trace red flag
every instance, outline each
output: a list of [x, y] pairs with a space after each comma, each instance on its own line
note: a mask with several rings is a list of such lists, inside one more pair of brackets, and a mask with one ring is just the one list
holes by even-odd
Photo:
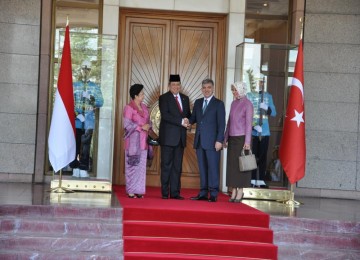
[[69, 27], [67, 25], [65, 35], [63, 51], [57, 86], [50, 129], [48, 141], [49, 153], [49, 159], [54, 171], [56, 172], [65, 167], [75, 159], [76, 148], [75, 133], [74, 101], [72, 75], [71, 54], [70, 50]]
[[281, 141], [279, 151], [279, 157], [285, 172], [291, 184], [295, 183], [304, 177], [305, 173], [306, 152], [305, 135], [305, 122], [304, 99], [304, 92], [303, 85], [304, 81], [303, 72], [303, 55], [302, 40], [300, 40], [296, 62], [295, 66], [295, 70], [290, 91]]

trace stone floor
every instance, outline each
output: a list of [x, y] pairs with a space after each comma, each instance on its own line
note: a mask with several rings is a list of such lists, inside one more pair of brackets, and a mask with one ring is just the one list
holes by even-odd
[[[109, 193], [81, 192], [62, 194], [61, 195], [48, 192], [49, 184], [6, 183], [0, 183], [0, 205], [5, 204], [32, 205], [74, 205], [88, 207], [121, 207], [115, 196]], [[273, 201], [249, 200], [242, 201], [248, 205], [268, 213], [272, 216], [279, 216], [318, 219], [334, 220], [360, 222], [360, 201], [354, 200], [318, 198], [304, 197], [295, 197], [296, 200], [304, 204], [296, 208], [287, 206], [283, 204]]]
[[[255, 200], [245, 199], [243, 203], [269, 214], [270, 218], [270, 226], [274, 233], [274, 242], [278, 247], [278, 260], [284, 260], [312, 260], [325, 259], [329, 260], [350, 259], [360, 259], [360, 200], [354, 200], [301, 197], [294, 196], [296, 200], [302, 203], [299, 207], [291, 207], [275, 201]], [[79, 209], [81, 211], [91, 211], [104, 210], [121, 212], [122, 208], [118, 200], [114, 194], [97, 192], [81, 192], [60, 194], [49, 192], [50, 184], [0, 183], [0, 205], [42, 205], [59, 206]], [[26, 256], [31, 253], [26, 252], [17, 253], [17, 259], [33, 259]], [[18, 248], [13, 248], [8, 255], [2, 254], [3, 259], [11, 259]], [[54, 259], [52, 250], [49, 255], [43, 254], [41, 259]], [[96, 236], [92, 240], [98, 243], [108, 244], [108, 241], [98, 241]], [[122, 259], [120, 251], [113, 259]], [[122, 240], [116, 237], [114, 243], [121, 244]], [[37, 218], [37, 222], [41, 223], [44, 221]], [[84, 242], [90, 240], [85, 236]], [[88, 259], [81, 255], [80, 259]], [[75, 226], [83, 224], [80, 219], [80, 223]]]

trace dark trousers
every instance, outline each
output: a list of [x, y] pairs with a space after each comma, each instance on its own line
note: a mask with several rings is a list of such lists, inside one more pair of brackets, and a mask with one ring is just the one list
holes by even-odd
[[[72, 168], [78, 168], [82, 170], [89, 170], [90, 156], [90, 151], [92, 136], [93, 131], [94, 130], [90, 129], [85, 132], [85, 130], [76, 128], [76, 154], [74, 159], [75, 160], [71, 162], [69, 166]], [[77, 158], [79, 155], [79, 161]]]
[[200, 191], [199, 196], [204, 197], [208, 197], [208, 192], [213, 197], [217, 197], [219, 190], [219, 171], [220, 153], [215, 150], [206, 150], [200, 147], [196, 149], [197, 156], [199, 169], [200, 173]]
[[161, 188], [162, 196], [168, 196], [170, 190], [170, 197], [175, 197], [180, 196], [182, 166], [184, 147], [180, 144], [176, 146], [161, 146]]
[[[267, 161], [267, 154], [269, 143], [269, 136], [262, 136], [260, 141], [259, 136], [253, 136], [252, 139], [252, 151], [255, 156], [257, 160], [259, 172], [259, 178], [258, 180], [263, 180], [264, 182], [265, 177]], [[257, 180], [257, 170], [256, 169], [252, 171], [252, 179]]]

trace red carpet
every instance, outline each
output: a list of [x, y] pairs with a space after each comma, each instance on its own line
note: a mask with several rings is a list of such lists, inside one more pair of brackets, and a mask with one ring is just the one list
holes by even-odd
[[186, 200], [161, 199], [160, 188], [147, 187], [147, 191], [144, 199], [131, 199], [126, 196], [124, 186], [114, 186], [113, 189], [124, 209], [123, 222], [124, 254], [125, 260], [142, 259], [249, 259], [277, 259], [277, 248], [273, 243], [273, 234], [269, 227], [269, 215], [241, 203], [228, 203], [229, 197], [219, 193], [218, 202], [212, 203], [205, 201], [192, 201], [188, 198], [197, 195], [198, 190], [182, 189], [181, 194]]

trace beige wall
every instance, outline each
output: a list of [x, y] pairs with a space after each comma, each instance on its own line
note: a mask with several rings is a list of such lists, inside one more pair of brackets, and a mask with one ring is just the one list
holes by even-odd
[[20, 0], [1, 0], [0, 5], [0, 86], [1, 91], [0, 100], [0, 181], [4, 182], [9, 181], [16, 181], [31, 182], [34, 174], [34, 167], [36, 143], [36, 126], [38, 102], [39, 60], [40, 30], [41, 0], [36, 0], [24, 1]]
[[306, 134], [307, 154], [306, 177], [298, 183], [297, 194], [310, 195], [323, 197], [354, 198], [360, 199], [360, 139], [359, 130], [360, 122], [359, 117], [360, 61], [360, 0], [306, 0], [306, 11], [304, 41], [304, 62], [306, 122]]

